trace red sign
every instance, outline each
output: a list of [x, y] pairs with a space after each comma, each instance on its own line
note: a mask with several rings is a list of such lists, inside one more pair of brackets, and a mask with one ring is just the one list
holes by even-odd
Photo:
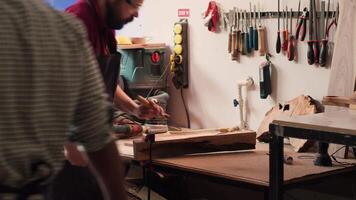
[[189, 17], [190, 15], [190, 9], [185, 9], [187, 8], [183, 9], [178, 9], [178, 17]]

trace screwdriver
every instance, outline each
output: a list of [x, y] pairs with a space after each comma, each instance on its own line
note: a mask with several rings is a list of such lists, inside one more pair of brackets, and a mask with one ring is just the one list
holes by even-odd
[[293, 61], [294, 59], [295, 54], [294, 49], [294, 37], [292, 33], [292, 18], [293, 12], [291, 8], [290, 13], [290, 30], [289, 34], [288, 47], [287, 56], [289, 61]]
[[313, 4], [312, 0], [310, 0], [309, 9], [309, 41], [307, 42], [308, 46], [307, 56], [308, 62], [309, 65], [313, 65], [315, 62], [314, 58], [313, 45], [314, 41], [313, 40], [313, 13], [312, 15], [313, 9]]
[[238, 56], [237, 43], [237, 16], [236, 7], [234, 7], [233, 12], [233, 25], [234, 29], [233, 27], [232, 40], [232, 52], [231, 56], [232, 60], [238, 60]]
[[[287, 12], [288, 14], [288, 9], [286, 5], [286, 8], [285, 13], [283, 10], [284, 14], [285, 21], [284, 25], [285, 25], [283, 33], [283, 37], [282, 41], [283, 39], [282, 45], [282, 49], [284, 52], [287, 51], [288, 45], [288, 17]], [[284, 22], [284, 19], [283, 21]]]
[[250, 6], [249, 21], [249, 47], [251, 52], [254, 48], [254, 34], [252, 22], [252, 15], [253, 17], [252, 9], [252, 5], [250, 1], [249, 6]]
[[245, 20], [246, 24], [245, 22], [246, 27], [245, 38], [244, 45], [245, 43], [246, 54], [249, 54], [251, 52], [250, 45], [250, 41], [249, 37], [250, 37], [248, 30], [249, 32], [248, 27], [248, 21], [247, 16], [247, 12], [245, 9]]
[[241, 34], [240, 25], [240, 14], [238, 9], [236, 8], [235, 12], [236, 14], [237, 28], [236, 43], [236, 47], [237, 53], [241, 52], [240, 49], [240, 38]]
[[318, 64], [319, 62], [319, 45], [317, 31], [316, 11], [317, 13], [316, 8], [316, 4], [315, 0], [312, 0], [313, 4], [313, 16], [314, 32], [314, 39], [315, 39], [313, 44], [314, 60], [315, 64]]
[[246, 26], [244, 26], [244, 19], [246, 19], [246, 17], [245, 13], [242, 12], [242, 9], [241, 11], [241, 15], [243, 15], [242, 21], [242, 25], [241, 40], [241, 50], [243, 51], [241, 51], [243, 55], [246, 55], [247, 53], [246, 47], [247, 48], [245, 43], [246, 37], [246, 31], [245, 33]]
[[[238, 30], [239, 35], [238, 40], [238, 51], [241, 53], [243, 53], [243, 44], [244, 38], [243, 33], [244, 35], [243, 26], [243, 17], [242, 10], [239, 10], [239, 22], [238, 27], [239, 25], [239, 32]], [[240, 26], [240, 22], [241, 24], [241, 29]]]
[[259, 48], [258, 40], [259, 36], [258, 37], [257, 22], [257, 16], [256, 5], [254, 5], [254, 23], [255, 21], [254, 27], [254, 31], [253, 29], [254, 33], [253, 35], [254, 37], [253, 36], [254, 43], [253, 41], [254, 45], [254, 49], [257, 51]]
[[[326, 66], [327, 58], [328, 49], [328, 45], [327, 30], [322, 30], [324, 31], [324, 37], [321, 42], [321, 46], [319, 58], [319, 62], [320, 66]], [[330, 2], [330, 0], [328, 0], [327, 15], [326, 21], [325, 24], [326, 24], [325, 27], [327, 29], [329, 16]], [[321, 23], [324, 23], [322, 20]]]
[[276, 53], [278, 53], [279, 54], [281, 50], [281, 45], [280, 30], [280, 0], [278, 0], [278, 28], [277, 33], [276, 48]]
[[233, 30], [231, 29], [233, 29], [232, 16], [232, 10], [230, 10], [228, 14], [228, 20], [230, 28], [228, 39], [228, 53], [231, 53], [232, 51], [232, 34]]

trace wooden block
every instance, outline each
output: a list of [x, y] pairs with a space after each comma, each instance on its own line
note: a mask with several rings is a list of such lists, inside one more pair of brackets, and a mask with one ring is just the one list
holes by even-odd
[[[156, 134], [156, 140], [152, 147], [152, 158], [170, 157], [187, 154], [198, 153], [202, 153], [224, 151], [229, 151], [253, 149], [255, 148], [256, 140], [256, 133], [253, 131], [240, 131], [225, 133], [223, 133], [216, 131], [217, 132], [185, 134], [172, 134], [169, 132], [162, 134]], [[149, 144], [144, 141], [143, 137], [140, 138], [123, 140], [116, 141], [121, 155], [131, 157], [135, 160], [142, 161], [149, 159]]]
[[325, 96], [322, 101], [323, 105], [328, 105], [337, 106], [348, 107], [352, 104], [356, 104], [356, 99], [352, 99], [351, 97], [337, 96]]

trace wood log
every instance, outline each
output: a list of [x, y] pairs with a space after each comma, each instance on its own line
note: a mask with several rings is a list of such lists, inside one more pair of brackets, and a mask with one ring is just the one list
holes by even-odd
[[[162, 134], [156, 134], [156, 140], [152, 146], [152, 158], [172, 157], [186, 154], [225, 151], [230, 151], [254, 149], [256, 142], [256, 133], [253, 131], [241, 131], [224, 133], [218, 132], [187, 134], [170, 134], [169, 132]], [[123, 140], [116, 141], [121, 155], [131, 157], [135, 160], [142, 161], [149, 159], [149, 143], [144, 140], [141, 136], [140, 138]]]

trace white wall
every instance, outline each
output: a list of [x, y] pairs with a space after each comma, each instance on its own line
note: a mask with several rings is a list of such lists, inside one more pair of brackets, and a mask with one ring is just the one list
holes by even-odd
[[[153, 42], [164, 42], [172, 48], [173, 38], [172, 25], [178, 20], [177, 13], [177, 8], [190, 8], [189, 26], [190, 54], [190, 87], [184, 92], [191, 115], [192, 128], [199, 128], [227, 127], [239, 125], [238, 109], [234, 108], [232, 102], [237, 94], [236, 81], [245, 79], [251, 75], [258, 85], [258, 66], [265, 59], [257, 55], [249, 57], [241, 57], [240, 62], [231, 61], [230, 56], [227, 52], [227, 32], [224, 31], [218, 34], [209, 32], [203, 24], [201, 16], [208, 6], [208, 0], [146, 0], [140, 12], [140, 16], [135, 23], [127, 25], [120, 33], [137, 36], [153, 36]], [[273, 92], [274, 100], [270, 98], [266, 100], [259, 99], [259, 85], [248, 94], [250, 112], [248, 118], [250, 128], [256, 131], [265, 114], [276, 101], [283, 102], [302, 94], [310, 95], [318, 100], [326, 95], [330, 73], [330, 69], [322, 68], [308, 65], [306, 59], [306, 42], [299, 43], [299, 52], [300, 58], [298, 63], [289, 62], [285, 56], [275, 54], [275, 46], [277, 26], [277, 19], [271, 19], [262, 21], [267, 26], [268, 42], [269, 49], [273, 56], [272, 61], [275, 67], [274, 75], [276, 79]], [[171, 85], [171, 101], [169, 111], [172, 115], [171, 120], [174, 124], [185, 125], [185, 117], [179, 94]], [[219, 0], [223, 8], [228, 9], [234, 6], [245, 9], [249, 9], [249, 1], [243, 0]], [[277, 11], [277, 0], [260, 1], [263, 9], [269, 11]], [[297, 11], [298, 0], [287, 0], [288, 6]], [[302, 0], [302, 8], [308, 5], [306, 0]], [[252, 0], [252, 4], [259, 1]]]

